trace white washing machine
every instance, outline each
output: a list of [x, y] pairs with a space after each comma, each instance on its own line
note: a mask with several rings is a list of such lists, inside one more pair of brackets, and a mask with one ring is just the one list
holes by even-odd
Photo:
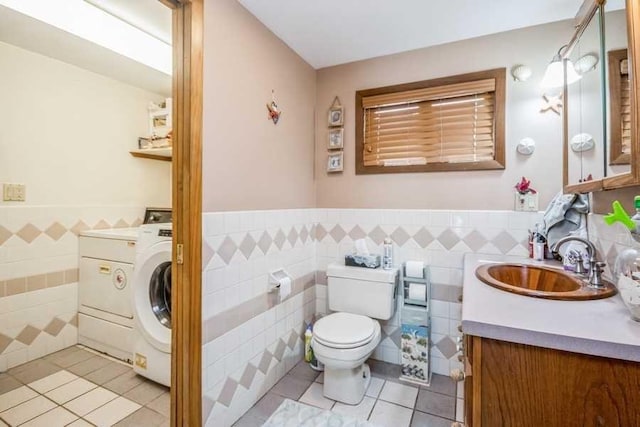
[[79, 237], [79, 279], [78, 294], [79, 298], [78, 311], [78, 339], [79, 343], [126, 361], [132, 361], [132, 330], [134, 322], [131, 303], [132, 293], [133, 265], [136, 254], [136, 241], [138, 237], [138, 228], [121, 228], [123, 229], [91, 230], [83, 231]]
[[132, 296], [134, 315], [133, 340], [133, 364], [135, 372], [163, 385], [170, 386], [171, 370], [171, 272], [172, 250], [172, 225], [168, 224], [148, 224], [140, 226], [137, 244], [133, 282]]

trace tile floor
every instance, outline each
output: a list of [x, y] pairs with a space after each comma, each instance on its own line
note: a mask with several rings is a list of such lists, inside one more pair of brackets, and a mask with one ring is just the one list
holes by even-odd
[[170, 397], [168, 388], [157, 384], [135, 374], [131, 366], [80, 347], [74, 346], [14, 368], [0, 375], [0, 426], [50, 427], [67, 426], [77, 427], [88, 426], [169, 426]]
[[450, 427], [456, 415], [456, 405], [460, 411], [462, 399], [457, 399], [457, 385], [447, 377], [434, 374], [430, 388], [399, 382], [400, 366], [371, 360], [369, 362], [372, 372], [371, 383], [362, 402], [356, 406], [339, 403], [324, 397], [322, 393], [323, 375], [312, 370], [302, 361], [284, 377], [233, 426], [240, 427], [260, 427], [280, 405], [286, 397], [287, 398], [320, 408], [365, 420], [381, 427]]

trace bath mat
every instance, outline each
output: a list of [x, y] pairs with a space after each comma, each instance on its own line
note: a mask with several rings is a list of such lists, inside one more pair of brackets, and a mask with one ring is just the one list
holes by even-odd
[[286, 399], [263, 425], [263, 427], [376, 427], [374, 424], [351, 417], [334, 413], [328, 410], [324, 410], [304, 404]]

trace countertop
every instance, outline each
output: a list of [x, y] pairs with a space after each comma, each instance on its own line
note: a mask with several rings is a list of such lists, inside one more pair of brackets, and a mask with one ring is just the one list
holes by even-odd
[[631, 319], [629, 312], [618, 294], [610, 298], [588, 301], [562, 301], [534, 298], [502, 291], [485, 284], [475, 277], [475, 271], [479, 264], [509, 262], [537, 265], [549, 265], [549, 262], [540, 262], [527, 258], [510, 256], [466, 254], [464, 260], [464, 274], [462, 320], [462, 327], [465, 334], [579, 353], [640, 362], [640, 323]]

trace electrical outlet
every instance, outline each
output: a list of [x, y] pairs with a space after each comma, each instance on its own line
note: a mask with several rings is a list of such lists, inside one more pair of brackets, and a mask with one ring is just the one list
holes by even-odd
[[26, 186], [23, 184], [14, 184], [5, 183], [3, 186], [3, 201], [19, 201], [24, 202], [26, 199]]
[[515, 211], [538, 211], [538, 194], [528, 193], [523, 195], [517, 192], [515, 194]]

